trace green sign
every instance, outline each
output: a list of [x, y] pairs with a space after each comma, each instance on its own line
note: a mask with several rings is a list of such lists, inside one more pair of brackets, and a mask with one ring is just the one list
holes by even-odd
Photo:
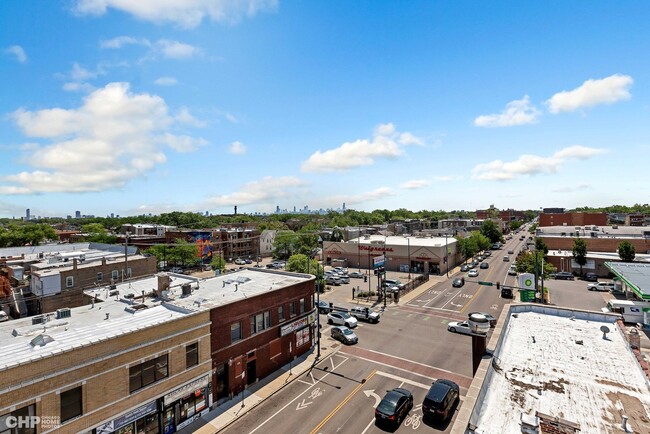
[[479, 281], [478, 284], [481, 285], [489, 286], [493, 286], [493, 283], [491, 282]]

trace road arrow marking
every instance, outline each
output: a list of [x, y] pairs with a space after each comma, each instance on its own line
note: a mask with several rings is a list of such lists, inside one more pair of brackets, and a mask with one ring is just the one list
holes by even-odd
[[376, 408], [379, 404], [381, 402], [381, 398], [375, 392], [374, 394], [374, 389], [370, 390], [364, 390], [364, 394], [368, 397], [374, 397], [376, 402], [375, 403], [374, 407]]
[[313, 402], [305, 402], [304, 398], [302, 401], [303, 402], [299, 402], [296, 408], [296, 410], [300, 410], [305, 408]]

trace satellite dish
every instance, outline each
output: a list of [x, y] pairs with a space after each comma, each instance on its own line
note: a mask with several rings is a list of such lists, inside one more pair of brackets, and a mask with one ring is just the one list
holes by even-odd
[[611, 332], [610, 331], [609, 327], [608, 327], [605, 325], [604, 325], [600, 327], [600, 331], [603, 332], [603, 339], [607, 339], [607, 333]]

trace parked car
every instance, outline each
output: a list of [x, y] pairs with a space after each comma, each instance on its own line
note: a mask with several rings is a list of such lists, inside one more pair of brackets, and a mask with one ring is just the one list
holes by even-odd
[[349, 328], [355, 328], [357, 325], [357, 319], [352, 316], [346, 312], [331, 312], [327, 314], [328, 320], [328, 324], [343, 325]]
[[245, 265], [246, 263], [246, 261], [244, 259], [238, 258], [234, 260], [234, 263], [238, 265]]
[[464, 286], [465, 280], [464, 282], [464, 278], [460, 277], [461, 278], [455, 278], [452, 283], [452, 286], [455, 287], [460, 287]]
[[169, 269], [169, 273], [170, 272], [178, 274], [183, 274], [183, 269], [179, 267], [173, 267]]
[[448, 331], [455, 333], [468, 334], [472, 334], [468, 321], [459, 322], [453, 321], [448, 323]]
[[466, 272], [470, 270], [469, 266], [464, 264], [464, 265], [461, 266], [460, 269], [461, 272]]
[[453, 381], [445, 379], [438, 379], [431, 386], [423, 402], [422, 407], [423, 416], [432, 418], [437, 420], [446, 421], [452, 414], [452, 409], [458, 404], [460, 393], [459, 386]]
[[331, 285], [337, 286], [341, 285], [341, 281], [338, 276], [337, 276], [330, 275], [325, 277], [325, 283]]
[[388, 287], [398, 287], [400, 291], [401, 290], [405, 288], [405, 284], [404, 284], [400, 281], [396, 279], [385, 279], [385, 285]]
[[491, 252], [488, 250], [484, 252], [484, 256], [489, 257], [491, 256]]
[[473, 269], [469, 271], [468, 276], [469, 277], [478, 277], [479, 275], [479, 274], [478, 270], [474, 269]]
[[338, 277], [339, 281], [343, 284], [348, 284], [350, 281], [350, 279], [348, 275], [339, 275]]
[[572, 272], [559, 272], [555, 273], [552, 273], [550, 276], [555, 279], [560, 280], [574, 280], [574, 276]]
[[591, 283], [587, 285], [587, 289], [590, 291], [602, 291], [607, 292], [613, 289], [614, 288], [614, 284], [609, 282], [598, 282], [596, 283]]
[[331, 310], [330, 305], [329, 303], [322, 300], [321, 299], [318, 303], [317, 308], [318, 306], [319, 313], [324, 314], [326, 314], [330, 312]]
[[380, 320], [380, 314], [374, 311], [367, 307], [354, 307], [350, 309], [350, 314], [358, 320], [365, 321], [372, 323], [378, 323]]
[[364, 276], [364, 274], [360, 272], [356, 271], [352, 271], [354, 272], [349, 272], [348, 275], [351, 278], [363, 278]]
[[508, 257], [507, 255], [503, 257], [503, 261], [505, 262], [509, 262], [510, 260], [509, 255]]
[[585, 274], [584, 279], [585, 281], [596, 282], [597, 282], [598, 279], [596, 274], [591, 272]]
[[413, 406], [413, 396], [411, 392], [402, 388], [395, 388], [387, 392], [375, 410], [375, 418], [377, 423], [390, 423], [395, 426], [399, 426], [410, 410]]
[[358, 338], [356, 334], [346, 326], [336, 326], [331, 329], [331, 337], [335, 339], [340, 341], [345, 344], [354, 344], [358, 342]]
[[507, 274], [512, 276], [516, 276], [517, 274], [516, 267], [513, 263], [508, 270]]
[[348, 269], [344, 267], [334, 267], [333, 270], [334, 270], [340, 274], [344, 274], [347, 275], [348, 273]]
[[484, 269], [488, 269], [489, 267], [489, 263], [485, 262], [482, 262], [479, 267], [479, 268]]
[[254, 262], [250, 259], [245, 259], [245, 263], [247, 264], [251, 264]]
[[494, 316], [489, 313], [485, 312], [472, 312], [468, 314], [470, 317], [475, 314], [479, 314], [484, 316], [489, 321], [491, 329], [492, 328], [496, 327], [497, 320]]

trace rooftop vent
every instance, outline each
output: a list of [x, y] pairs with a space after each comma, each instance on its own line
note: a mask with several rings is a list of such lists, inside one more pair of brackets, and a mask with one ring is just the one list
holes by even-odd
[[147, 305], [142, 303], [137, 303], [139, 304], [134, 304], [126, 307], [125, 310], [125, 311], [130, 313], [134, 313], [141, 310], [147, 309], [148, 307]]
[[54, 339], [49, 336], [50, 335], [40, 334], [34, 338], [30, 341], [30, 345], [33, 347], [39, 346], [41, 347], [49, 343], [54, 341]]
[[42, 324], [46, 322], [47, 320], [45, 316], [41, 315], [37, 316], [32, 317], [32, 325]]
[[71, 316], [71, 310], [68, 308], [61, 308], [56, 311], [56, 318], [59, 319], [66, 318], [70, 318]]
[[183, 296], [187, 296], [191, 295], [191, 285], [188, 283], [186, 283], [181, 286], [182, 290], [182, 294]]

